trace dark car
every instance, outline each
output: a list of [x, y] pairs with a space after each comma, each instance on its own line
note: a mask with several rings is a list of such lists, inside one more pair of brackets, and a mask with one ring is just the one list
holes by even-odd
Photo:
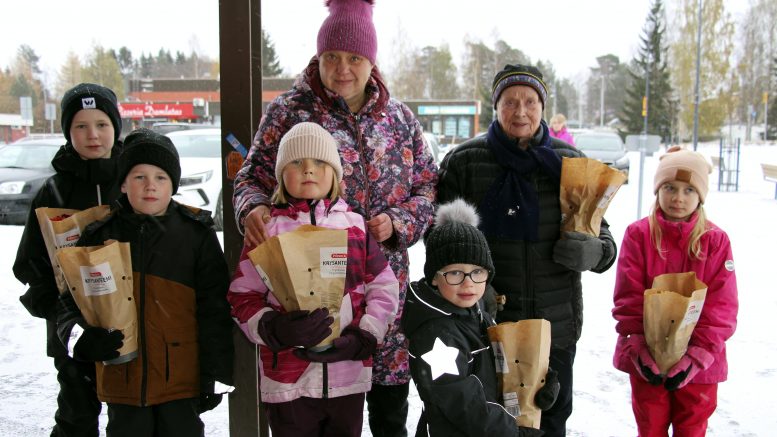
[[587, 157], [598, 160], [608, 165], [613, 168], [624, 172], [628, 178], [630, 163], [623, 141], [617, 133], [611, 132], [588, 131], [578, 133], [574, 136], [575, 146], [584, 153]]
[[20, 140], [0, 147], [0, 224], [25, 224], [32, 201], [39, 189], [47, 178], [55, 173], [51, 161], [61, 145], [65, 144], [65, 137], [53, 137], [49, 138]]

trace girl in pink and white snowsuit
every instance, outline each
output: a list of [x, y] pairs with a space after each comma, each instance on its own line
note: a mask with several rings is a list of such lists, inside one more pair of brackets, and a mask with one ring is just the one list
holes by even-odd
[[365, 393], [371, 389], [373, 353], [384, 338], [398, 311], [399, 284], [383, 253], [367, 230], [364, 218], [350, 209], [339, 196], [342, 169], [335, 139], [319, 124], [304, 122], [296, 125], [282, 137], [277, 154], [276, 177], [279, 183], [265, 227], [270, 237], [294, 230], [305, 224], [348, 231], [347, 263], [344, 294], [339, 314], [341, 331], [332, 348], [319, 352], [310, 349], [330, 335], [332, 320], [326, 309], [287, 312], [264, 284], [247, 253], [253, 248], [245, 246], [228, 294], [233, 316], [248, 339], [260, 346], [259, 363], [261, 396], [273, 436], [336, 435], [361, 436]]
[[[738, 307], [737, 287], [731, 246], [727, 234], [707, 219], [703, 207], [708, 189], [708, 177], [711, 167], [703, 156], [695, 152], [673, 148], [661, 157], [654, 179], [654, 190], [657, 195], [656, 205], [650, 215], [630, 225], [626, 230], [619, 257], [615, 283], [613, 316], [617, 321], [616, 330], [619, 335], [614, 356], [615, 367], [629, 374], [632, 390], [632, 406], [640, 437], [667, 436], [670, 425], [674, 436], [704, 436], [709, 418], [716, 408], [718, 383], [727, 379], [726, 340], [735, 332]], [[661, 374], [646, 345], [643, 326], [644, 290], [651, 288], [654, 277], [667, 273], [691, 272], [709, 287], [698, 322], [694, 329], [685, 355], [665, 374]]]

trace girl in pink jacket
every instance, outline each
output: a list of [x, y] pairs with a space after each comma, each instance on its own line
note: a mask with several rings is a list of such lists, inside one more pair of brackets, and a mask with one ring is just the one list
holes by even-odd
[[398, 281], [374, 239], [369, 236], [363, 216], [351, 211], [339, 195], [342, 169], [335, 140], [324, 128], [314, 123], [304, 122], [296, 125], [283, 136], [279, 147], [275, 172], [279, 185], [272, 199], [271, 215], [265, 218], [268, 237], [291, 231], [304, 224], [348, 230], [347, 262], [344, 295], [339, 314], [341, 332], [331, 348], [318, 352], [310, 349], [330, 335], [332, 320], [326, 309], [287, 312], [267, 288], [247, 254], [253, 248], [245, 246], [227, 297], [232, 307], [232, 315], [249, 340], [259, 345], [260, 391], [273, 437], [317, 435], [361, 436], [365, 394], [371, 387], [373, 353], [384, 338], [398, 311]]
[[[728, 369], [725, 342], [735, 332], [738, 307], [737, 287], [731, 246], [727, 234], [706, 218], [703, 205], [708, 189], [708, 177], [711, 167], [703, 156], [695, 152], [672, 148], [660, 160], [654, 179], [654, 191], [658, 196], [651, 215], [630, 225], [624, 236], [617, 267], [613, 310], [618, 336], [614, 358], [615, 367], [629, 374], [632, 390], [632, 406], [640, 437], [666, 437], [671, 424], [674, 436], [705, 436], [709, 416], [716, 410], [718, 383], [726, 380]], [[701, 281], [709, 286], [698, 323], [692, 333], [686, 353], [665, 375], [661, 374], [646, 345], [643, 326], [643, 296], [646, 289], [650, 288], [654, 277], [667, 273], [679, 273], [693, 271]]]

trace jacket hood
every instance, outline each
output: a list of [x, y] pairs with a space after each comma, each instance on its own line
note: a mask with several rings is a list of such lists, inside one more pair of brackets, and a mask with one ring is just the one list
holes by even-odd
[[92, 159], [86, 160], [82, 159], [70, 142], [69, 142], [59, 148], [51, 163], [56, 172], [73, 174], [76, 178], [92, 184], [107, 184], [116, 182], [118, 186], [124, 181], [116, 181], [118, 157], [123, 149], [122, 142], [117, 142], [112, 149], [111, 157], [103, 159]]
[[428, 284], [425, 279], [416, 282], [412, 282], [409, 286], [401, 322], [403, 331], [409, 338], [423, 324], [435, 318], [454, 317], [468, 318], [477, 317], [481, 322], [484, 316], [480, 308], [480, 302], [469, 308], [461, 308], [454, 305], [443, 298], [438, 291]]

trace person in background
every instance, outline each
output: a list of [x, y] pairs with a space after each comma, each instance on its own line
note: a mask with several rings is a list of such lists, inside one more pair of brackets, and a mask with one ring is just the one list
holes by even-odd
[[97, 391], [100, 399], [108, 404], [108, 421], [106, 432], [108, 437], [143, 437], [166, 436], [202, 437], [204, 426], [198, 414], [216, 408], [232, 381], [233, 357], [232, 326], [226, 294], [229, 282], [228, 269], [209, 211], [188, 207], [171, 200], [178, 188], [181, 172], [177, 151], [169, 138], [146, 129], [138, 129], [125, 138], [125, 150], [119, 158], [118, 178], [123, 195], [116, 201], [109, 216], [86, 227], [76, 246], [99, 246], [109, 239], [130, 243], [134, 297], [138, 320], [138, 356], [127, 363], [106, 365], [101, 362], [117, 358], [124, 339], [122, 332], [88, 325], [68, 290], [61, 295], [57, 326], [59, 338], [74, 359], [97, 368]]
[[[434, 226], [425, 238], [426, 259], [424, 267], [424, 278], [411, 284], [401, 325], [409, 340], [411, 372], [424, 406], [417, 428], [416, 436], [542, 436], [543, 432], [537, 429], [519, 426], [516, 420], [497, 400], [497, 379], [494, 355], [486, 328], [495, 324], [490, 314], [485, 311], [481, 298], [495, 273], [487, 240], [477, 228], [479, 218], [474, 208], [460, 199], [438, 207]], [[554, 371], [549, 370], [544, 386], [536, 393], [535, 402], [541, 409], [549, 409], [555, 400], [559, 387]]]
[[293, 231], [303, 224], [348, 231], [348, 241], [344, 296], [338, 314], [340, 331], [331, 348], [318, 352], [311, 349], [332, 333], [332, 318], [325, 307], [310, 311], [286, 311], [262, 280], [248, 255], [251, 246], [245, 246], [228, 295], [235, 319], [249, 340], [259, 345], [260, 392], [273, 436], [295, 437], [316, 435], [361, 436], [365, 395], [371, 387], [373, 354], [383, 339], [397, 312], [399, 285], [385, 257], [368, 231], [364, 218], [351, 210], [339, 195], [342, 169], [336, 141], [325, 129], [314, 123], [304, 122], [295, 125], [282, 137], [277, 154], [276, 175], [279, 185], [273, 197], [273, 206], [266, 230], [270, 236]]
[[[654, 178], [655, 205], [649, 216], [632, 223], [625, 231], [617, 266], [613, 310], [618, 336], [613, 362], [616, 368], [629, 374], [632, 392], [632, 406], [640, 437], [667, 436], [670, 425], [675, 436], [705, 436], [709, 418], [717, 407], [718, 384], [726, 380], [728, 367], [725, 342], [734, 334], [737, 322], [738, 296], [732, 249], [727, 234], [707, 219], [703, 206], [708, 192], [708, 174], [713, 170], [703, 155], [674, 146], [661, 157]], [[682, 273], [694, 271], [698, 279], [707, 284], [707, 294], [697, 323], [694, 328], [685, 355], [665, 373], [661, 375], [646, 343], [643, 322], [644, 291], [652, 287], [654, 277], [668, 273]]]
[[438, 201], [444, 203], [460, 198], [475, 206], [482, 220], [479, 228], [487, 239], [498, 275], [491, 281], [496, 292], [506, 298], [503, 309], [496, 314], [497, 322], [542, 318], [550, 321], [552, 333], [550, 357], [550, 367], [557, 371], [561, 387], [557, 400], [551, 409], [542, 413], [541, 429], [550, 437], [566, 435], [566, 422], [573, 410], [573, 367], [577, 341], [581, 336], [583, 311], [581, 271], [604, 272], [615, 262], [616, 246], [604, 219], [598, 237], [575, 232], [560, 233], [561, 213], [559, 195], [562, 157], [582, 157], [582, 153], [571, 146], [550, 136], [548, 125], [541, 119], [547, 93], [542, 74], [536, 67], [523, 65], [508, 65], [494, 77], [491, 95], [497, 117], [490, 126], [487, 135], [474, 138], [462, 144], [448, 154], [441, 164]]
[[565, 142], [570, 145], [575, 146], [574, 139], [571, 133], [568, 131], [566, 123], [566, 117], [560, 113], [556, 113], [550, 120], [550, 130], [549, 132], [551, 136]]
[[[290, 128], [300, 122], [313, 122], [322, 126], [336, 139], [343, 166], [343, 197], [353, 210], [366, 218], [368, 231], [379, 244], [400, 284], [399, 302], [400, 316], [407, 288], [409, 263], [407, 249], [419, 240], [432, 220], [438, 171], [435, 161], [422, 139], [422, 127], [409, 108], [391, 97], [376, 65], [377, 39], [372, 19], [373, 2], [362, 0], [332, 0], [327, 2], [329, 14], [319, 29], [316, 54], [289, 90], [268, 105], [246, 159], [235, 179], [233, 202], [238, 225], [249, 245], [257, 245], [268, 238], [263, 217], [269, 216], [270, 198], [277, 185], [275, 164], [279, 141]], [[406, 341], [397, 324], [392, 326], [373, 358], [373, 388], [367, 395], [370, 428], [373, 436], [405, 436], [408, 405], [407, 398], [410, 377]]]
[[55, 424], [50, 436], [98, 436], [101, 405], [95, 390], [95, 371], [93, 363], [82, 363], [71, 359], [56, 335], [56, 308], [59, 294], [52, 266], [35, 211], [41, 207], [83, 210], [103, 204], [110, 204], [120, 196], [120, 183], [117, 178], [117, 160], [123, 146], [119, 140], [122, 124], [116, 96], [111, 89], [92, 83], [82, 83], [66, 91], [61, 102], [61, 127], [66, 141], [51, 161], [56, 173], [47, 179], [32, 201], [27, 221], [21, 238], [13, 268], [16, 279], [30, 287], [20, 300], [32, 316], [45, 319], [47, 326], [47, 355], [53, 358], [59, 386]]

